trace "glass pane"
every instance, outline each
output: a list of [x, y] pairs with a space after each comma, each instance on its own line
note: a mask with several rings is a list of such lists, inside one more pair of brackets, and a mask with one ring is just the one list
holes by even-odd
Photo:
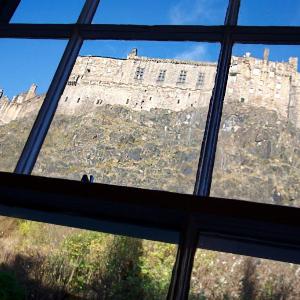
[[244, 299], [266, 299], [264, 300], [282, 299], [291, 300], [300, 298], [300, 287], [298, 283], [299, 265], [245, 256], [205, 250], [197, 250], [194, 265], [191, 281], [190, 300], [223, 299], [237, 300]]
[[192, 193], [195, 180], [196, 171], [208, 106], [214, 82], [219, 45], [188, 43], [118, 42], [90, 42], [85, 44], [75, 65], [67, 86], [60, 100], [58, 109], [34, 170], [34, 174], [53, 177], [59, 177], [80, 180], [84, 174], [92, 174], [95, 178], [96, 182], [181, 192]]
[[251, 45], [236, 45], [233, 50], [233, 54], [225, 99], [225, 103], [220, 132], [213, 178], [211, 195], [219, 197], [227, 197], [253, 201], [296, 206], [300, 206], [300, 160], [299, 143], [300, 133], [299, 129], [300, 123], [299, 67], [298, 66], [299, 46], [272, 46], [267, 49], [263, 46]]
[[46, 1], [26, 0], [22, 0], [19, 5], [10, 23], [75, 23], [80, 14], [82, 8], [85, 0], [67, 1], [56, 0]]
[[[0, 246], [1, 250], [0, 261], [1, 295], [3, 299], [108, 299], [166, 299], [169, 284], [176, 253], [176, 246], [174, 245], [84, 230], [16, 219], [0, 217]], [[3, 290], [4, 279], [7, 284]]]
[[30, 40], [0, 39], [0, 66], [1, 66], [0, 79], [0, 171], [5, 171], [12, 172], [17, 162], [42, 102], [46, 91], [58, 64], [66, 43], [65, 41], [37, 40]]
[[239, 17], [239, 24], [244, 25], [271, 25], [300, 26], [300, 5], [299, 1], [291, 0], [284, 0], [286, 1], [278, 0], [267, 1], [253, 0], [242, 0], [241, 5]]
[[108, 0], [103, 0], [100, 4], [94, 19], [94, 23], [107, 24], [135, 24], [156, 25], [161, 24], [184, 25], [202, 24], [204, 25], [223, 24], [228, 3], [228, 0], [196, 0], [162, 1], [158, 0], [148, 1], [131, 0], [127, 1], [117, 0], [112, 1]]

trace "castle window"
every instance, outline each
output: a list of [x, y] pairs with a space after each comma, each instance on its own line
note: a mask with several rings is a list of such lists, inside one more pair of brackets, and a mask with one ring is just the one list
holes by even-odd
[[67, 96], [65, 99], [65, 102], [67, 102], [68, 98]]
[[177, 100], [177, 104], [180, 104], [180, 100]]
[[99, 104], [100, 100], [98, 100], [97, 99], [96, 104]]
[[126, 102], [126, 104], [129, 104], [129, 99], [127, 99]]
[[188, 71], [182, 70], [181, 69], [180, 75], [179, 75], [177, 83], [184, 83], [186, 82], [187, 72]]
[[197, 82], [197, 86], [203, 86], [204, 84], [205, 77], [205, 73], [201, 72], [199, 72]]
[[166, 72], [166, 70], [160, 70], [157, 80], [157, 81], [161, 82], [165, 80]]
[[143, 79], [144, 73], [144, 69], [146, 68], [137, 67], [135, 74], [135, 75], [134, 79], [141, 80]]
[[78, 104], [80, 102], [80, 98], [78, 98], [77, 101]]

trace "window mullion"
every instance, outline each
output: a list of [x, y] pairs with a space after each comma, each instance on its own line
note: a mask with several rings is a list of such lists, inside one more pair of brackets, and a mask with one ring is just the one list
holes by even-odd
[[[210, 191], [213, 169], [219, 129], [222, 113], [223, 102], [225, 94], [233, 44], [231, 37], [231, 26], [237, 24], [239, 10], [240, 0], [230, 0], [229, 3], [225, 20], [226, 31], [224, 35], [224, 39], [221, 46], [215, 83], [210, 103], [206, 125], [200, 155], [194, 192], [195, 195], [208, 196]], [[190, 281], [193, 265], [195, 253], [196, 252], [199, 234], [195, 228], [191, 214], [187, 219], [186, 227], [182, 230], [175, 264], [173, 270], [172, 279], [169, 288], [168, 300], [184, 300], [188, 299], [189, 293]]]
[[[32, 128], [15, 169], [15, 173], [22, 174], [31, 174], [43, 143], [57, 108], [61, 96], [67, 83], [70, 74], [75, 63], [83, 42], [83, 39], [75, 29], [72, 37], [69, 41], [49, 88], [43, 103]], [[79, 17], [77, 23], [80, 24], [90, 24], [95, 13], [100, 0], [86, 0], [85, 4]]]
[[9, 23], [20, 2], [22, 0], [0, 0], [0, 24], [4, 24]]
[[221, 47], [215, 83], [210, 103], [204, 135], [202, 143], [201, 151], [195, 183], [194, 194], [200, 196], [209, 196], [212, 178], [215, 156], [217, 145], [219, 129], [222, 115], [223, 103], [225, 94], [231, 58], [233, 43], [231, 35], [231, 27], [237, 24], [240, 0], [231, 0], [227, 12], [225, 23], [228, 27], [228, 29], [225, 34]]

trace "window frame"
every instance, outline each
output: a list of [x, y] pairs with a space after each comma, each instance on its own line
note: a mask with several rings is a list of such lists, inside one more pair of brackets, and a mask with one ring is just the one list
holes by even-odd
[[201, 72], [201, 70], [198, 74], [197, 83], [196, 82], [197, 87], [202, 87], [204, 86], [205, 78], [205, 72]]
[[157, 79], [157, 82], [164, 82], [166, 77], [166, 73], [168, 71], [165, 69], [161, 69], [159, 72]]
[[177, 84], [185, 84], [186, 82], [187, 75], [187, 71], [185, 70], [181, 70], [178, 77], [177, 82]]
[[[275, 44], [300, 45], [300, 26], [241, 26], [237, 24], [240, 4], [240, 0], [229, 0], [224, 25], [214, 26], [192, 25], [167, 25], [149, 26], [141, 25], [91, 24], [100, 0], [86, 0], [77, 22], [73, 24], [10, 24], [9, 22], [21, 0], [0, 0], [0, 38], [68, 39], [68, 43], [18, 162], [14, 174], [0, 172], [0, 191], [2, 196], [0, 200], [0, 213], [4, 215], [103, 231], [178, 243], [177, 257], [169, 289], [168, 299], [187, 299], [194, 256], [197, 247], [300, 263], [300, 208], [271, 205], [228, 199], [217, 199], [209, 196], [223, 105], [232, 53], [233, 43], [260, 44]], [[221, 47], [214, 87], [210, 103], [197, 171], [194, 195], [182, 195], [171, 193], [113, 186], [107, 186], [99, 183], [89, 184], [58, 179], [42, 178], [30, 176], [55, 113], [58, 104], [84, 40], [188, 41], [220, 43]], [[106, 207], [106, 211], [93, 214], [82, 203], [92, 199], [97, 200], [97, 210]], [[74, 194], [72, 189], [66, 191], [65, 185], [71, 184], [80, 194]], [[70, 216], [70, 209], [76, 213]], [[127, 224], [126, 228], [121, 226], [117, 224]], [[91, 191], [98, 192], [96, 197]], [[52, 187], [51, 191], [47, 189], [48, 185]], [[147, 214], [149, 219], [142, 219]], [[110, 202], [114, 205], [104, 206]], [[121, 193], [122, 201], [118, 201]], [[122, 214], [122, 210], [130, 213]]]
[[138, 80], [142, 81], [144, 76], [145, 68], [143, 67], [137, 66], [139, 67], [136, 67], [134, 79], [137, 80]]

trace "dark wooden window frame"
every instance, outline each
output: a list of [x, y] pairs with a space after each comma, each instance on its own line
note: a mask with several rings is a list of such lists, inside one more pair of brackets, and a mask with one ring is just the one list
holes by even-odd
[[[0, 214], [10, 216], [131, 236], [178, 244], [178, 251], [168, 295], [168, 299], [187, 299], [194, 256], [197, 247], [296, 263], [300, 263], [300, 208], [273, 205], [228, 199], [218, 199], [209, 196], [221, 117], [233, 45], [234, 43], [255, 44], [273, 44], [300, 45], [300, 27], [274, 26], [237, 26], [240, 0], [229, 0], [224, 26], [192, 26], [162, 25], [156, 26], [91, 24], [100, 0], [86, 0], [76, 24], [14, 24], [8, 23], [21, 0], [0, 0], [0, 38], [65, 39], [68, 43], [18, 162], [14, 173], [0, 172]], [[58, 103], [84, 40], [135, 40], [158, 41], [186, 41], [220, 43], [221, 47], [213, 93], [211, 98], [193, 195], [186, 195], [93, 183], [93, 184], [68, 180], [30, 176], [55, 113]]]

